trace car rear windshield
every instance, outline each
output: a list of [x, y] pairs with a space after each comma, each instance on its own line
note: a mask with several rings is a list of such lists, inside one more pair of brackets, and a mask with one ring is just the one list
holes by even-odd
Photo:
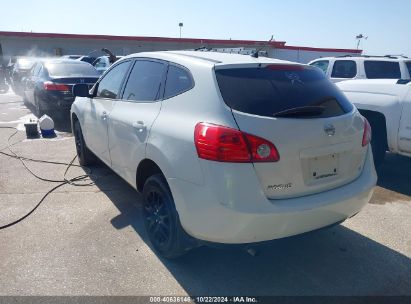
[[367, 79], [399, 79], [401, 78], [401, 74], [399, 62], [389, 61], [368, 61], [368, 60], [364, 62], [364, 65], [365, 71]]
[[288, 115], [283, 117], [306, 118], [316, 118], [338, 116], [352, 111], [353, 107], [352, 105], [338, 88], [327, 79], [323, 72], [316, 68], [299, 66], [283, 65], [270, 65], [263, 68], [238, 68], [222, 69], [216, 70], [216, 77], [224, 102], [232, 109], [251, 114], [270, 117], [277, 116], [283, 116], [278, 114], [288, 113]]
[[85, 63], [84, 64], [78, 63], [50, 63], [45, 65], [48, 71], [50, 76], [55, 77], [67, 77], [86, 76], [90, 76], [95, 77], [100, 75], [95, 68], [89, 64]]

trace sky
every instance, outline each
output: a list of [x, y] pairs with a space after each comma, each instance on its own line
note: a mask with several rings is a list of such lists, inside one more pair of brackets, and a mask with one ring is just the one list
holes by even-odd
[[247, 0], [209, 0], [205, 1], [185, 0], [167, 0], [135, 1], [117, 0], [55, 1], [3, 0], [1, 4], [0, 31], [26, 31], [56, 33], [91, 34], [168, 37], [179, 37], [179, 22], [183, 23], [182, 36], [186, 38], [232, 39], [251, 40], [267, 40], [273, 35], [276, 41], [286, 41], [288, 45], [333, 48], [356, 48], [356, 35], [361, 34], [368, 37], [360, 46], [364, 53], [374, 55], [403, 54], [411, 57], [411, 40], [410, 36], [411, 22], [411, 0], [272, 0], [251, 1]]

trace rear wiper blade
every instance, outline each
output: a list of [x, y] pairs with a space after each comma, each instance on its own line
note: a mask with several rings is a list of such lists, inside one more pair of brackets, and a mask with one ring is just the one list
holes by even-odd
[[307, 116], [307, 117], [319, 115], [323, 113], [325, 109], [325, 107], [321, 106], [300, 106], [302, 107], [297, 107], [277, 112], [272, 115], [275, 117], [303, 117]]

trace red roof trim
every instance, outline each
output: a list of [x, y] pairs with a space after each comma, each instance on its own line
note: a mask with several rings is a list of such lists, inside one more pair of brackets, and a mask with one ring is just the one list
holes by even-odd
[[[221, 45], [244, 46], [262, 45], [266, 43], [265, 41], [239, 40], [204, 39], [192, 38], [181, 38], [159, 37], [128, 36], [97, 35], [72, 34], [50, 33], [17, 32], [12, 32], [0, 31], [0, 36], [13, 37], [47, 38], [74, 39], [89, 39], [119, 41], [129, 41], [152, 42], [188, 43], [203, 45], [217, 44]], [[306, 51], [332, 52], [355, 53], [361, 53], [361, 50], [345, 49], [316, 48], [310, 47], [287, 46], [285, 41], [275, 41], [269, 43], [269, 45], [279, 49], [301, 50]]]
[[310, 51], [329, 52], [337, 52], [354, 53], [358, 54], [362, 53], [362, 50], [353, 49], [349, 49], [329, 48], [323, 48], [307, 47], [293, 46], [289, 46], [283, 45], [285, 46], [278, 47], [276, 48], [283, 49], [295, 50]]
[[[244, 45], [260, 45], [266, 43], [265, 41], [237, 40], [204, 39], [192, 38], [180, 38], [158, 37], [132, 36], [123, 36], [101, 35], [94, 35], [72, 34], [48, 33], [18, 32], [6, 32], [0, 31], [0, 36], [17, 37], [49, 38], [76, 39], [89, 39], [108, 40], [112, 40], [133, 41], [156, 42], [190, 43], [199, 44], [221, 44]], [[280, 46], [285, 45], [285, 42], [277, 41], [279, 42], [274, 42], [275, 46]]]

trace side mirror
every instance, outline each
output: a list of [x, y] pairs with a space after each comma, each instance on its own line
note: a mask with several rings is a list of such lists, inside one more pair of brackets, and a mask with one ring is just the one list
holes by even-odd
[[73, 96], [78, 97], [91, 97], [90, 93], [89, 92], [89, 88], [87, 84], [75, 84], [72, 89], [72, 92]]

